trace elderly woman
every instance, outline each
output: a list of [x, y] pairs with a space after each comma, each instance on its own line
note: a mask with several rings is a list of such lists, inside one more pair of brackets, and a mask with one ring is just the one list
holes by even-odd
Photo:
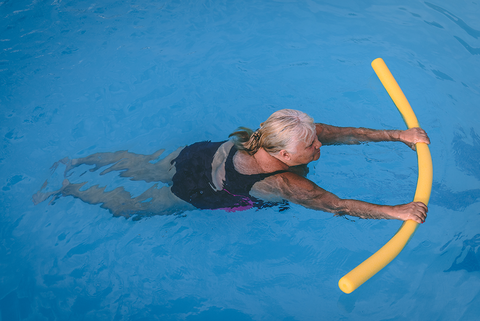
[[62, 161], [67, 165], [66, 173], [81, 164], [96, 165], [92, 171], [104, 166], [112, 165], [100, 174], [118, 170], [123, 177], [150, 182], [161, 182], [169, 184], [158, 189], [156, 184], [140, 195], [134, 198], [121, 187], [105, 193], [104, 188], [93, 186], [83, 192], [79, 189], [86, 183], [72, 184], [66, 180], [59, 191], [48, 193], [39, 192], [32, 197], [37, 204], [52, 195], [56, 197], [71, 195], [91, 204], [101, 204], [115, 215], [145, 215], [164, 214], [193, 209], [221, 209], [232, 211], [276, 205], [290, 201], [309, 208], [333, 213], [337, 215], [349, 215], [364, 218], [411, 220], [421, 223], [426, 220], [427, 206], [418, 201], [394, 206], [378, 205], [356, 200], [341, 199], [304, 177], [306, 173], [305, 165], [320, 158], [320, 146], [334, 144], [357, 144], [363, 142], [400, 141], [413, 148], [417, 142], [430, 143], [427, 134], [420, 128], [405, 130], [375, 130], [362, 128], [338, 127], [316, 123], [306, 113], [285, 108], [274, 113], [254, 132], [247, 128], [241, 128], [230, 135], [233, 139], [222, 142], [199, 142], [177, 150], [158, 162], [150, 163], [162, 155], [162, 150], [148, 156], [135, 154], [124, 151], [113, 153], [98, 153], [84, 158]]

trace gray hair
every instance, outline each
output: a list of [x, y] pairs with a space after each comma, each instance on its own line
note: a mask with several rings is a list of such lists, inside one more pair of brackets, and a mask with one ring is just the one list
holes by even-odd
[[265, 149], [268, 153], [274, 154], [284, 150], [293, 153], [296, 144], [301, 141], [305, 141], [316, 134], [315, 124], [312, 118], [305, 113], [297, 110], [289, 109], [283, 109], [273, 113], [266, 121], [260, 124], [260, 128], [254, 132], [250, 129], [241, 126], [236, 132], [232, 133], [229, 137], [233, 137], [237, 149], [246, 151], [250, 154], [254, 154], [261, 148]]

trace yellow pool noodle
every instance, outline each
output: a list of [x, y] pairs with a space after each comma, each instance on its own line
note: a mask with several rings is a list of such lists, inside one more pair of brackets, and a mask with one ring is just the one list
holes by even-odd
[[[402, 250], [414, 233], [418, 225], [415, 221], [409, 220], [404, 222], [395, 235], [381, 248], [377, 252], [340, 279], [338, 283], [341, 290], [347, 294], [352, 292], [392, 261]], [[420, 127], [417, 119], [408, 101], [382, 58], [377, 58], [371, 63], [374, 70], [400, 112], [401, 113], [408, 128]], [[428, 145], [424, 143], [417, 143], [416, 148], [418, 160], [418, 175], [417, 186], [414, 198], [414, 202], [422, 202], [427, 206], [430, 198], [433, 176], [433, 171], [431, 155]]]

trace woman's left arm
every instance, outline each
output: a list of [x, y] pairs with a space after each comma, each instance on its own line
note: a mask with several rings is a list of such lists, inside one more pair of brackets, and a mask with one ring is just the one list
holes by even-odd
[[340, 127], [318, 123], [316, 125], [316, 131], [319, 141], [324, 145], [347, 144], [358, 144], [366, 142], [398, 141], [404, 143], [414, 150], [415, 148], [415, 143], [430, 143], [429, 137], [423, 129], [419, 128], [413, 128], [405, 130], [378, 130], [365, 128], [345, 127]]

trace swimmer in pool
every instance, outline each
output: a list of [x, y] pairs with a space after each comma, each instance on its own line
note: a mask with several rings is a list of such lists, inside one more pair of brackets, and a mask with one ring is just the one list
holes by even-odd
[[99, 153], [73, 160], [65, 159], [59, 162], [66, 165], [65, 176], [79, 165], [94, 165], [92, 172], [109, 165], [100, 175], [119, 170], [121, 177], [127, 177], [134, 181], [157, 182], [166, 184], [159, 188], [157, 183], [135, 198], [121, 186], [105, 193], [105, 187], [95, 186], [82, 190], [86, 182], [75, 184], [66, 179], [58, 191], [46, 193], [41, 190], [32, 197], [35, 205], [53, 196], [52, 201], [61, 196], [73, 196], [91, 204], [101, 204], [102, 208], [108, 209], [116, 216], [147, 216], [159, 214], [169, 214], [196, 209], [219, 209], [234, 211], [272, 206], [292, 202], [313, 209], [340, 215], [348, 215], [362, 218], [412, 220], [422, 223], [426, 220], [428, 207], [419, 201], [394, 206], [373, 204], [354, 199], [342, 199], [318, 186], [305, 177], [308, 172], [306, 165], [319, 159], [321, 145], [356, 144], [367, 142], [396, 141], [404, 143], [414, 150], [417, 142], [430, 144], [430, 140], [424, 130], [417, 128], [405, 130], [378, 130], [348, 127], [338, 127], [314, 122], [307, 114], [297, 110], [283, 109], [274, 113], [255, 131], [242, 127], [230, 135], [231, 139], [223, 142], [199, 142], [179, 149], [158, 161], [163, 149], [151, 155], [140, 155], [126, 151]]

